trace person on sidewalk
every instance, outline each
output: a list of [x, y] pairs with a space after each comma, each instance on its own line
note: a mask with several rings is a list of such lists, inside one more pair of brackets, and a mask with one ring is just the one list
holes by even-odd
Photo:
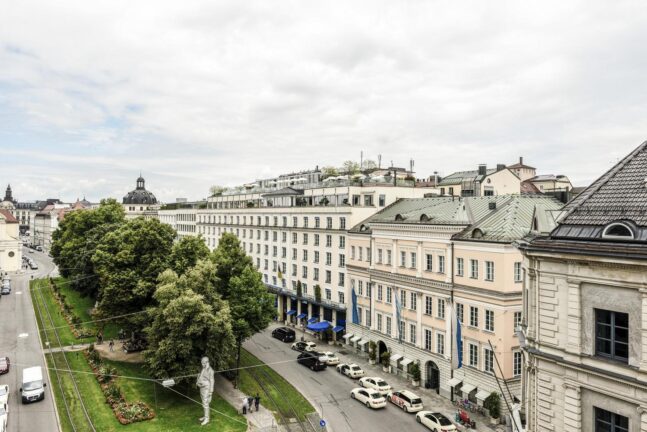
[[109, 351], [112, 352], [113, 352], [114, 345], [114, 341], [111, 339], [109, 343]]
[[254, 398], [251, 396], [249, 396], [248, 399], [249, 412], [252, 413], [253, 411], [254, 402]]
[[260, 396], [258, 392], [254, 399], [255, 407], [255, 408], [257, 412], [259, 411], [260, 401]]
[[246, 396], [242, 398], [243, 400], [242, 410], [242, 414], [245, 415], [247, 414], [248, 406], [248, 399]]

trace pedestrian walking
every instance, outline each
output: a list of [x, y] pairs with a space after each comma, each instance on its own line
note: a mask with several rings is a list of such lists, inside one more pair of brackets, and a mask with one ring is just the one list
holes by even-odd
[[248, 399], [247, 397], [243, 397], [242, 414], [245, 415], [247, 414], [248, 406]]
[[97, 334], [97, 337], [98, 345], [101, 345], [103, 340], [103, 335], [101, 331], [100, 330]]
[[255, 408], [257, 412], [259, 411], [260, 401], [260, 396], [258, 392], [254, 399], [255, 407]]
[[109, 343], [109, 351], [112, 352], [113, 352], [114, 343], [115, 342], [111, 339]]

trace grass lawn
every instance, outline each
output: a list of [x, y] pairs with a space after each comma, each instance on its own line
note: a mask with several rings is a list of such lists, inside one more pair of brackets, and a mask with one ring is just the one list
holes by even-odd
[[[119, 423], [108, 405], [96, 379], [91, 370], [82, 352], [65, 353], [72, 369], [80, 372], [75, 374], [76, 381], [92, 421], [97, 431], [117, 431], [140, 432], [167, 431], [203, 431], [197, 419], [203, 415], [201, 405], [185, 398], [153, 382], [123, 378], [117, 378], [117, 384], [121, 389], [127, 401], [141, 400], [153, 408], [157, 418], [124, 426]], [[235, 409], [214, 393], [211, 405], [213, 410], [211, 425], [217, 425], [218, 432], [244, 432], [247, 428], [246, 419], [237, 413]], [[78, 431], [90, 430], [78, 400], [75, 395], [70, 375], [66, 372], [59, 372], [63, 389], [70, 405], [72, 417]], [[55, 371], [50, 371], [52, 381], [51, 385], [56, 395], [56, 401], [63, 426], [63, 432], [73, 431], [66, 413]], [[148, 378], [139, 364], [116, 362], [104, 360], [108, 364], [115, 367], [121, 376]], [[200, 397], [196, 389], [177, 386], [176, 390], [198, 401]], [[59, 369], [64, 367], [63, 353], [55, 353], [55, 358]], [[48, 355], [48, 365], [53, 368], [52, 357]]]
[[[251, 395], [260, 394], [262, 404], [275, 413], [275, 417], [280, 420], [279, 412], [287, 419], [296, 417], [303, 422], [305, 415], [315, 412], [315, 410], [309, 402], [287, 381], [280, 375], [268, 366], [261, 366], [257, 368], [241, 369], [239, 378], [240, 382], [239, 388], [246, 394]], [[243, 349], [241, 353], [241, 366], [264, 365], [261, 361], [250, 353]]]

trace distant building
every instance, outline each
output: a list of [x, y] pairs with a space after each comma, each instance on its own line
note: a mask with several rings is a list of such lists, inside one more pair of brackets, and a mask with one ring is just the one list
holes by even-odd
[[557, 175], [549, 174], [547, 175], [541, 175], [535, 176], [527, 180], [531, 183], [541, 192], [544, 193], [559, 191], [570, 191], [573, 187], [570, 181], [567, 176], [563, 175]]
[[526, 415], [528, 432], [553, 431], [647, 431], [647, 277], [647, 142], [645, 142], [583, 191], [565, 207], [556, 227], [551, 233], [519, 244], [525, 256], [524, 309], [522, 323], [527, 343], [523, 377], [525, 392], [523, 400]]
[[140, 176], [136, 182], [136, 188], [123, 197], [122, 203], [126, 214], [126, 219], [132, 219], [141, 216], [148, 218], [157, 218], [157, 211], [159, 208], [158, 202], [154, 194], [145, 188], [145, 182], [144, 178]]
[[20, 270], [22, 263], [22, 245], [19, 236], [19, 224], [17, 220], [8, 209], [4, 208], [0, 210], [0, 271], [5, 272], [11, 272]]
[[520, 157], [518, 163], [511, 165], [507, 167], [509, 169], [519, 177], [520, 181], [523, 182], [531, 178], [536, 176], [536, 168], [526, 165], [523, 161], [523, 157]]
[[496, 168], [488, 169], [486, 165], [479, 165], [477, 170], [456, 172], [443, 178], [438, 184], [441, 196], [451, 196], [470, 197], [489, 196], [511, 194], [516, 194], [520, 193], [520, 180], [514, 172], [509, 169], [503, 164], [499, 164]]

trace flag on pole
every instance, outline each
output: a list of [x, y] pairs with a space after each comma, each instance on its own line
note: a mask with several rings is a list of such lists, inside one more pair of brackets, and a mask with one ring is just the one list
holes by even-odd
[[352, 323], [355, 324], [359, 324], [359, 319], [357, 307], [357, 297], [354, 286], [351, 293], [352, 297]]
[[395, 300], [396, 308], [396, 324], [398, 335], [398, 339], [400, 343], [402, 342], [401, 321], [401, 307], [399, 291], [394, 287]]
[[461, 324], [456, 314], [455, 306], [452, 303], [451, 308], [452, 336], [453, 340], [452, 349], [452, 369], [458, 369], [462, 367], [463, 363], [463, 352], [462, 333]]

